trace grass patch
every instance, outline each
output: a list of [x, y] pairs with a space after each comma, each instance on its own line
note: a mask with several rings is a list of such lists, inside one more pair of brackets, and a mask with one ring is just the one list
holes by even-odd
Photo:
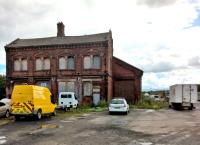
[[166, 101], [156, 101], [148, 97], [142, 96], [141, 99], [137, 104], [131, 105], [131, 108], [140, 109], [154, 109], [156, 110], [168, 107], [168, 102]]
[[65, 112], [65, 111], [61, 109], [57, 110], [57, 113], [56, 118], [62, 118], [76, 116], [78, 117], [83, 115], [83, 114], [95, 112], [102, 112], [107, 110], [107, 107], [102, 107], [96, 106], [98, 107], [92, 107], [89, 105], [85, 106], [81, 106], [75, 109], [70, 109], [69, 111]]

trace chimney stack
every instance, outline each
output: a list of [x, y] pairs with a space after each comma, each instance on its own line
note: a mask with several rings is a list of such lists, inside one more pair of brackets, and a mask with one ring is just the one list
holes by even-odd
[[65, 36], [64, 29], [65, 26], [64, 25], [62, 22], [58, 22], [57, 25], [57, 37], [64, 37]]

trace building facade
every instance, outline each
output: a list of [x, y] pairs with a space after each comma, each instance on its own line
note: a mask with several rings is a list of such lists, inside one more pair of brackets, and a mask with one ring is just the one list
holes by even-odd
[[[79, 36], [65, 36], [64, 31], [64, 25], [62, 22], [57, 24], [57, 36], [53, 37], [29, 39], [17, 39], [5, 46], [6, 56], [6, 94], [8, 98], [11, 94], [14, 85], [26, 83], [27, 84], [34, 84], [47, 87], [51, 90], [55, 101], [57, 101], [59, 92], [66, 91], [71, 91], [75, 92], [80, 102], [85, 103], [94, 103], [101, 99], [102, 100], [110, 100], [113, 96], [114, 91], [113, 88], [113, 71], [116, 67], [113, 70], [113, 41], [111, 32]], [[141, 74], [139, 84], [129, 84], [132, 85], [137, 85], [141, 86]], [[142, 90], [136, 90], [140, 92]]]

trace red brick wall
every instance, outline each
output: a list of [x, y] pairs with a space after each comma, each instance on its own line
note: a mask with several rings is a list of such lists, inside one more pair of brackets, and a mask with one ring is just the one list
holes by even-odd
[[[110, 62], [107, 56], [112, 56], [112, 54], [107, 54], [112, 52], [108, 50], [108, 42], [106, 42], [108, 41], [90, 44], [82, 44], [66, 46], [49, 47], [27, 48], [13, 48], [7, 49], [6, 53], [7, 71], [7, 96], [11, 93], [13, 85], [15, 82], [19, 82], [24, 78], [29, 81], [26, 83], [33, 84], [34, 84], [36, 80], [45, 79], [51, 82], [52, 86], [51, 90], [55, 97], [56, 95], [57, 97], [57, 82], [56, 84], [57, 79], [62, 78], [75, 78], [78, 76], [89, 78], [92, 76], [95, 77], [99, 77], [106, 81], [108, 80], [106, 79], [105, 78], [106, 72], [109, 72], [108, 67], [109, 69], [108, 65]], [[99, 55], [101, 58], [101, 69], [96, 69], [84, 70], [83, 67], [83, 58], [87, 55]], [[71, 55], [75, 56], [75, 70], [66, 71], [62, 70], [59, 70], [59, 57], [63, 55]], [[51, 65], [51, 69], [50, 70], [40, 71], [36, 71], [35, 68], [35, 61], [36, 57], [46, 57], [50, 58]], [[21, 71], [17, 72], [13, 71], [14, 61], [15, 58], [19, 58], [20, 57], [27, 58], [28, 60], [28, 71], [24, 71], [24, 72]], [[107, 96], [106, 91], [102, 91], [104, 92], [103, 97], [106, 98]], [[103, 87], [101, 90], [105, 90]], [[102, 86], [107, 88], [107, 86]], [[105, 84], [109, 84], [107, 83], [102, 83]]]
[[[141, 93], [141, 72], [136, 69], [132, 68], [130, 68], [130, 66], [125, 63], [124, 63], [120, 60], [113, 58], [113, 82], [114, 86], [113, 95], [115, 97], [125, 97], [129, 103], [135, 103], [139, 100]], [[125, 96], [122, 96], [123, 95]]]

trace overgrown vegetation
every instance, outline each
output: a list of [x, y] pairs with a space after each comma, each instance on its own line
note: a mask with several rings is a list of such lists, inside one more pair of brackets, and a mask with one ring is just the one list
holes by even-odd
[[142, 95], [140, 100], [137, 104], [133, 105], [131, 105], [131, 108], [144, 109], [155, 109], [155, 110], [167, 107], [168, 106], [168, 102], [164, 100], [162, 101], [156, 101], [153, 99], [149, 97]]
[[5, 75], [0, 75], [0, 99], [4, 98], [6, 93], [5, 91], [5, 87], [6, 79]]

